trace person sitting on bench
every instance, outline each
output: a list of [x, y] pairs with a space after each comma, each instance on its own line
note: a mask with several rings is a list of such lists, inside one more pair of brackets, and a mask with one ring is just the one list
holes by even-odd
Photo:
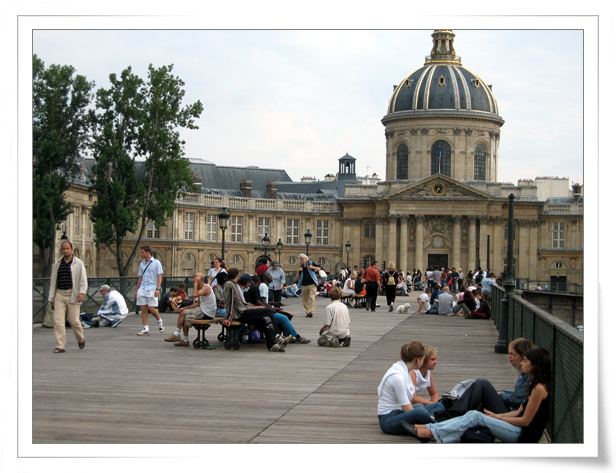
[[[193, 293], [194, 302], [185, 308], [181, 309], [177, 319], [176, 328], [173, 334], [164, 339], [167, 342], [173, 342], [175, 346], [187, 347], [191, 345], [188, 340], [188, 334], [190, 327], [190, 321], [194, 319], [206, 319], [211, 320], [216, 317], [217, 311], [216, 297], [210, 285], [205, 283], [203, 279], [204, 275], [202, 272], [198, 272], [194, 275], [193, 282]], [[183, 333], [180, 338], [181, 330]]]

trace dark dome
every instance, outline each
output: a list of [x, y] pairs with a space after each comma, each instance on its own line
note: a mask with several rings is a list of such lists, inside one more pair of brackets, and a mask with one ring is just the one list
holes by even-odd
[[461, 58], [455, 54], [454, 41], [455, 33], [451, 30], [435, 30], [432, 35], [433, 43], [431, 55], [427, 57], [424, 66], [415, 71], [401, 81], [399, 85], [394, 87], [394, 92], [389, 104], [387, 119], [397, 117], [397, 112], [405, 112], [403, 116], [416, 111], [423, 112], [433, 111], [441, 115], [450, 111], [458, 111], [478, 115], [485, 113], [492, 115], [491, 119], [502, 120], [498, 115], [498, 108], [490, 86], [486, 85], [478, 76], [462, 66]]
[[428, 64], [414, 72], [402, 81], [395, 89], [389, 105], [388, 113], [415, 110], [434, 110], [439, 109], [464, 110], [486, 112], [498, 115], [498, 109], [496, 101], [490, 89], [479, 77], [460, 65], [452, 64]]

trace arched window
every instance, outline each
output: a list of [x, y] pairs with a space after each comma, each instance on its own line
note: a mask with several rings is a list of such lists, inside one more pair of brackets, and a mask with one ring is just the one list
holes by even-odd
[[476, 145], [474, 156], [474, 180], [486, 180], [486, 147], [482, 144]]
[[431, 175], [439, 173], [444, 175], [451, 176], [451, 147], [446, 141], [440, 140], [432, 144], [431, 155]]
[[397, 155], [397, 180], [404, 180], [408, 179], [408, 147], [405, 143], [398, 146]]

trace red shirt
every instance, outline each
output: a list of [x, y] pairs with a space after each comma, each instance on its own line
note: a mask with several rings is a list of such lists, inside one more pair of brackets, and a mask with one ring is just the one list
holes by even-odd
[[369, 266], [365, 271], [363, 275], [363, 277], [365, 281], [380, 282], [381, 276], [380, 277], [380, 272], [373, 266]]
[[268, 264], [264, 263], [266, 264], [262, 264], [256, 267], [255, 272], [258, 276], [260, 276], [267, 271], [269, 267]]

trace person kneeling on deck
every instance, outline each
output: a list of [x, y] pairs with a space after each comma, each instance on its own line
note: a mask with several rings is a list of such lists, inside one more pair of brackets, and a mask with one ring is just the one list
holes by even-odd
[[110, 286], [105, 284], [99, 290], [104, 299], [104, 301], [97, 314], [100, 318], [99, 326], [106, 326], [117, 327], [126, 317], [129, 311], [124, 298], [119, 292], [110, 288]]
[[329, 296], [332, 301], [325, 309], [324, 323], [319, 332], [318, 346], [337, 347], [341, 346], [346, 347], [350, 346], [351, 339], [350, 334], [350, 315], [347, 306], [340, 301], [342, 293], [341, 288], [335, 287], [329, 291]]
[[[181, 310], [178, 316], [174, 334], [164, 339], [167, 342], [174, 342], [174, 346], [179, 346], [188, 347], [190, 344], [188, 340], [188, 333], [191, 325], [189, 321], [197, 319], [205, 319], [210, 320], [216, 317], [217, 307], [215, 294], [210, 285], [204, 283], [203, 278], [203, 273], [197, 272], [193, 279], [193, 294], [194, 302], [189, 306]], [[182, 330], [183, 332], [182, 338], [180, 336]]]

